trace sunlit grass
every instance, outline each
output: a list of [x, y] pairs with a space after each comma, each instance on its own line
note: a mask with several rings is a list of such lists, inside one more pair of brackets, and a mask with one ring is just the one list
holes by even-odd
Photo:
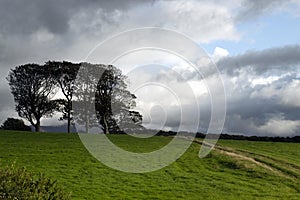
[[[82, 144], [78, 136], [73, 134], [32, 133], [11, 132], [0, 131], [0, 161], [2, 165], [9, 164], [15, 161], [17, 166], [25, 166], [29, 171], [36, 172], [42, 172], [54, 179], [68, 191], [71, 191], [73, 199], [254, 199], [258, 198], [269, 199], [299, 199], [300, 195], [297, 190], [298, 182], [293, 182], [283, 177], [277, 176], [273, 173], [267, 170], [244, 161], [232, 158], [214, 151], [207, 157], [203, 159], [198, 159], [199, 144], [192, 144], [188, 151], [179, 159], [171, 165], [158, 171], [141, 174], [134, 174], [122, 172], [106, 167], [90, 155]], [[147, 139], [137, 139], [130, 136], [122, 135], [110, 135], [109, 139], [122, 148], [136, 152], [149, 152], [152, 150], [158, 149], [167, 144], [173, 138], [163, 137], [155, 137]], [[297, 146], [291, 145], [291, 152], [296, 152]], [[269, 154], [267, 149], [260, 150]], [[278, 148], [286, 148], [280, 144]], [[275, 148], [274, 145], [268, 148]], [[280, 159], [282, 154], [278, 154]], [[232, 142], [231, 146], [235, 146]]]

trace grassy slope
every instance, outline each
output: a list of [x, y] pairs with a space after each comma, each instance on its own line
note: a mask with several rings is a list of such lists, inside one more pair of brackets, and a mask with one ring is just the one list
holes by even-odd
[[222, 140], [218, 143], [225, 146], [232, 147], [236, 149], [240, 149], [250, 151], [257, 154], [260, 154], [272, 157], [276, 159], [280, 159], [284, 162], [286, 162], [299, 165], [300, 167], [300, 144], [298, 143], [292, 143], [272, 142], [268, 142], [246, 141], [224, 140]]
[[223, 140], [218, 143], [227, 147], [234, 148], [234, 151], [253, 158], [258, 161], [266, 164], [283, 173], [287, 176], [289, 176], [294, 179], [299, 180], [300, 178], [300, 143], [291, 143], [269, 142], [242, 141]]
[[[29, 170], [35, 172], [42, 172], [55, 179], [68, 190], [72, 192], [73, 199], [107, 199], [111, 198], [120, 199], [189, 199], [257, 199], [300, 199], [300, 194], [298, 188], [299, 182], [280, 177], [269, 171], [243, 161], [232, 158], [216, 152], [203, 159], [197, 157], [200, 145], [194, 143], [185, 154], [175, 163], [158, 171], [144, 174], [133, 174], [116, 171], [105, 166], [92, 157], [82, 145], [77, 135], [10, 132], [2, 132], [0, 134], [0, 162], [5, 165], [16, 161], [16, 165], [24, 166]], [[110, 135], [110, 139], [123, 148], [138, 152], [146, 152], [160, 147], [168, 143], [171, 138], [161, 137], [154, 137], [150, 139], [137, 139], [124, 135]], [[299, 152], [299, 146], [275, 144], [268, 147], [262, 145], [261, 151], [268, 153], [289, 147], [291, 152]], [[297, 156], [290, 155], [292, 159], [285, 157], [286, 161], [298, 163]], [[234, 146], [234, 141], [228, 145]], [[246, 146], [238, 143], [239, 147]], [[281, 153], [277, 154], [281, 159]]]

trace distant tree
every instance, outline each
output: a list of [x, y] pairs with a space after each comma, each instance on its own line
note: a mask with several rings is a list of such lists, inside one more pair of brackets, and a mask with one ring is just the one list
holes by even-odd
[[138, 126], [141, 126], [142, 116], [139, 112], [130, 110], [136, 106], [135, 98], [136, 99], [135, 95], [131, 93], [127, 90], [126, 77], [122, 74], [121, 70], [111, 65], [107, 65], [109, 66], [105, 66], [105, 69], [97, 85], [95, 96], [95, 108], [97, 116], [100, 121], [100, 124], [104, 133], [107, 134], [111, 132], [119, 132], [121, 126], [121, 129], [134, 129]]
[[54, 78], [54, 79], [61, 91], [65, 98], [66, 99], [60, 99], [59, 102], [62, 107], [61, 111], [63, 115], [61, 119], [62, 120], [67, 120], [67, 132], [70, 133], [71, 129], [71, 125], [73, 118], [73, 114], [72, 101], [73, 101], [75, 85], [74, 85], [77, 73], [79, 69], [80, 65], [81, 64], [77, 64], [69, 62], [63, 61], [64, 62], [50, 61], [46, 63], [47, 68], [52, 70], [52, 74]]
[[14, 97], [15, 103], [15, 108], [20, 117], [27, 119], [35, 128], [36, 133], [40, 131], [40, 121], [42, 117], [47, 117], [52, 115], [58, 108], [58, 102], [54, 100], [50, 100], [55, 93], [54, 90], [54, 80], [50, 70], [46, 66], [42, 65], [34, 64], [26, 64], [17, 67], [9, 72], [7, 79], [9, 83], [11, 91]]
[[20, 119], [10, 118], [8, 118], [3, 124], [1, 127], [1, 129], [6, 130], [10, 130], [27, 131], [31, 131], [31, 128], [29, 126], [25, 125], [24, 121]]

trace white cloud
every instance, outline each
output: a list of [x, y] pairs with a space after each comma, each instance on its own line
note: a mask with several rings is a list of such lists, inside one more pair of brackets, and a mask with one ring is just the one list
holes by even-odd
[[229, 54], [228, 50], [220, 47], [216, 47], [214, 50], [213, 55], [211, 57], [214, 62], [218, 62], [221, 58], [223, 58], [227, 56], [229, 56]]
[[[225, 131], [227, 133], [243, 134], [247, 135], [268, 136], [294, 136], [298, 131], [300, 127], [300, 120], [292, 120], [284, 119], [283, 115], [278, 115], [274, 116], [266, 121], [266, 122], [260, 125], [255, 122], [253, 118], [251, 119], [245, 119], [240, 116], [241, 115], [235, 114], [227, 117], [227, 119]], [[228, 128], [232, 130], [228, 132]]]
[[280, 104], [284, 104], [284, 105], [296, 107], [300, 107], [300, 81], [298, 80], [290, 80], [292, 81], [287, 84], [282, 84], [282, 82], [279, 82], [280, 86], [277, 85], [279, 84], [269, 84], [259, 90], [256, 90], [251, 93], [251, 98], [274, 99], [274, 98], [278, 100]]
[[266, 124], [265, 124], [256, 128], [258, 133], [265, 135], [269, 135], [286, 136], [294, 135], [298, 130], [300, 127], [300, 120], [294, 121], [296, 120], [287, 120], [282, 117], [278, 116], [275, 117], [270, 119], [269, 120]]
[[275, 81], [280, 79], [280, 76], [271, 76], [267, 77], [257, 77], [251, 80], [251, 84], [253, 88], [254, 87], [257, 85], [266, 85], [270, 84]]

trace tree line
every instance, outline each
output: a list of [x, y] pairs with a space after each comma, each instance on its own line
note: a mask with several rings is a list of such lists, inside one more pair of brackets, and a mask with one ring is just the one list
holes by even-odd
[[[253, 136], [239, 135], [235, 135], [223, 133], [219, 135], [219, 139], [226, 140], [240, 140], [253, 141], [272, 142], [285, 142], [296, 143], [300, 143], [300, 136], [294, 136], [288, 137], [290, 136], [285, 137], [279, 136]], [[155, 132], [156, 134], [154, 135], [159, 136], [173, 136], [177, 135], [177, 132], [172, 131], [168, 131], [160, 130], [159, 131], [155, 130], [146, 130], [150, 133], [151, 131], [152, 133]], [[206, 136], [206, 134], [198, 132], [197, 131], [196, 136], [194, 133], [181, 131], [180, 134], [187, 137], [194, 137], [204, 139]], [[213, 136], [213, 137], [217, 138], [217, 135]], [[212, 135], [214, 134], [209, 134]]]
[[[25, 119], [34, 127], [36, 132], [40, 132], [41, 123], [41, 119], [47, 117], [52, 117], [54, 113], [60, 112], [61, 116], [60, 120], [67, 120], [67, 132], [70, 133], [72, 122], [77, 122], [85, 125], [85, 132], [89, 132], [90, 128], [95, 126], [101, 128], [105, 134], [112, 132], [122, 132], [121, 127], [136, 129], [141, 128], [142, 116], [139, 112], [133, 110], [136, 105], [136, 96], [127, 90], [127, 77], [122, 74], [121, 70], [112, 65], [95, 64], [85, 63], [75, 63], [64, 61], [49, 61], [42, 65], [36, 64], [29, 64], [21, 65], [11, 69], [7, 78], [15, 103], [15, 109], [19, 116]], [[77, 76], [80, 70], [82, 76]]]

